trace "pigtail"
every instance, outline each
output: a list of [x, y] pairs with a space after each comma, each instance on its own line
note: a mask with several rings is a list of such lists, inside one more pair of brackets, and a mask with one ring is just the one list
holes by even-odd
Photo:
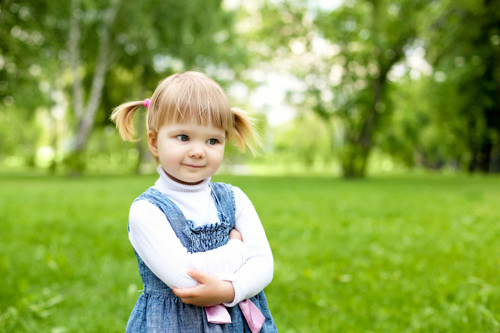
[[120, 135], [123, 140], [127, 140], [133, 142], [138, 140], [134, 138], [135, 134], [135, 131], [133, 127], [133, 117], [137, 109], [144, 105], [144, 101], [137, 101], [133, 102], [124, 103], [115, 108], [111, 114], [110, 118], [116, 125], [119, 131]]
[[243, 151], [245, 151], [245, 147], [246, 145], [255, 156], [256, 152], [255, 146], [260, 146], [261, 144], [260, 138], [255, 130], [253, 120], [249, 117], [248, 113], [240, 109], [232, 108], [231, 112], [233, 116], [233, 133], [237, 144], [239, 148]]

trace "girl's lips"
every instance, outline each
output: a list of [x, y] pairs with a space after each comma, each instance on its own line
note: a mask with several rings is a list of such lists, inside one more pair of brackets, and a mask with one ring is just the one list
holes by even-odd
[[200, 165], [201, 166], [196, 165], [184, 164], [186, 166], [192, 168], [201, 168], [204, 166]]

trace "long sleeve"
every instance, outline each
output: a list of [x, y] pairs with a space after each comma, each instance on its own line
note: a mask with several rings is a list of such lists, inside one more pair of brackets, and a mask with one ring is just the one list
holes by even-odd
[[272, 253], [263, 227], [256, 211], [253, 205], [247, 196], [238, 187], [233, 187], [236, 204], [236, 228], [242, 235], [243, 241], [248, 250], [248, 260], [233, 274], [226, 274], [221, 277], [222, 279], [232, 281], [235, 292], [235, 297], [233, 302], [225, 304], [227, 306], [234, 306], [241, 301], [254, 296], [261, 291], [272, 281], [274, 266]]
[[135, 250], [152, 272], [166, 284], [171, 287], [185, 288], [194, 286], [198, 283], [186, 274], [188, 268], [195, 268], [216, 277], [220, 277], [238, 269], [247, 259], [247, 245], [238, 240], [230, 240], [227, 245], [205, 252], [189, 253], [179, 240], [162, 212], [155, 206], [143, 199], [132, 203], [129, 216], [129, 238]]

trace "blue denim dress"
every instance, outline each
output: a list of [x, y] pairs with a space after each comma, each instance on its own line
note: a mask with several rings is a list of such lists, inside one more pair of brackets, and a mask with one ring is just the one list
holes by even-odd
[[[171, 288], [162, 282], [146, 265], [138, 254], [134, 251], [137, 258], [139, 270], [143, 284], [143, 291], [133, 309], [126, 328], [126, 332], [163, 332], [251, 332], [238, 306], [227, 308], [231, 318], [231, 324], [216, 324], [208, 322], [206, 316], [204, 308], [183, 303], [173, 292]], [[192, 253], [208, 251], [224, 245], [229, 241], [229, 233], [235, 224], [235, 200], [231, 185], [220, 183], [210, 183], [213, 198], [216, 205], [219, 219], [217, 223], [195, 227], [192, 221], [187, 220], [179, 208], [162, 193], [151, 187], [135, 200], [146, 200], [159, 208], [167, 217], [176, 235], [187, 250]], [[260, 293], [250, 299], [260, 310], [265, 317], [265, 322], [260, 332], [278, 332], [268, 307], [263, 290]]]

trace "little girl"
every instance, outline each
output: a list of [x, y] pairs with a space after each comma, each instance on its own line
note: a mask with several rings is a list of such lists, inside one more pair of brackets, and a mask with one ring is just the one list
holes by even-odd
[[147, 109], [147, 137], [149, 149], [159, 163], [158, 169], [159, 179], [132, 203], [129, 216], [129, 238], [134, 249], [144, 287], [128, 321], [126, 332], [277, 332], [263, 290], [273, 279], [273, 258], [263, 227], [251, 202], [241, 190], [228, 184], [211, 182], [211, 176], [216, 173], [222, 161], [226, 141], [235, 138], [242, 151], [247, 145], [251, 150], [250, 140], [254, 135], [251, 122], [244, 112], [231, 108], [228, 98], [220, 86], [206, 75], [194, 72], [172, 75], [159, 84], [150, 100], [122, 104], [113, 111], [111, 118], [116, 124], [123, 139], [134, 141], [133, 115], [143, 104]]

